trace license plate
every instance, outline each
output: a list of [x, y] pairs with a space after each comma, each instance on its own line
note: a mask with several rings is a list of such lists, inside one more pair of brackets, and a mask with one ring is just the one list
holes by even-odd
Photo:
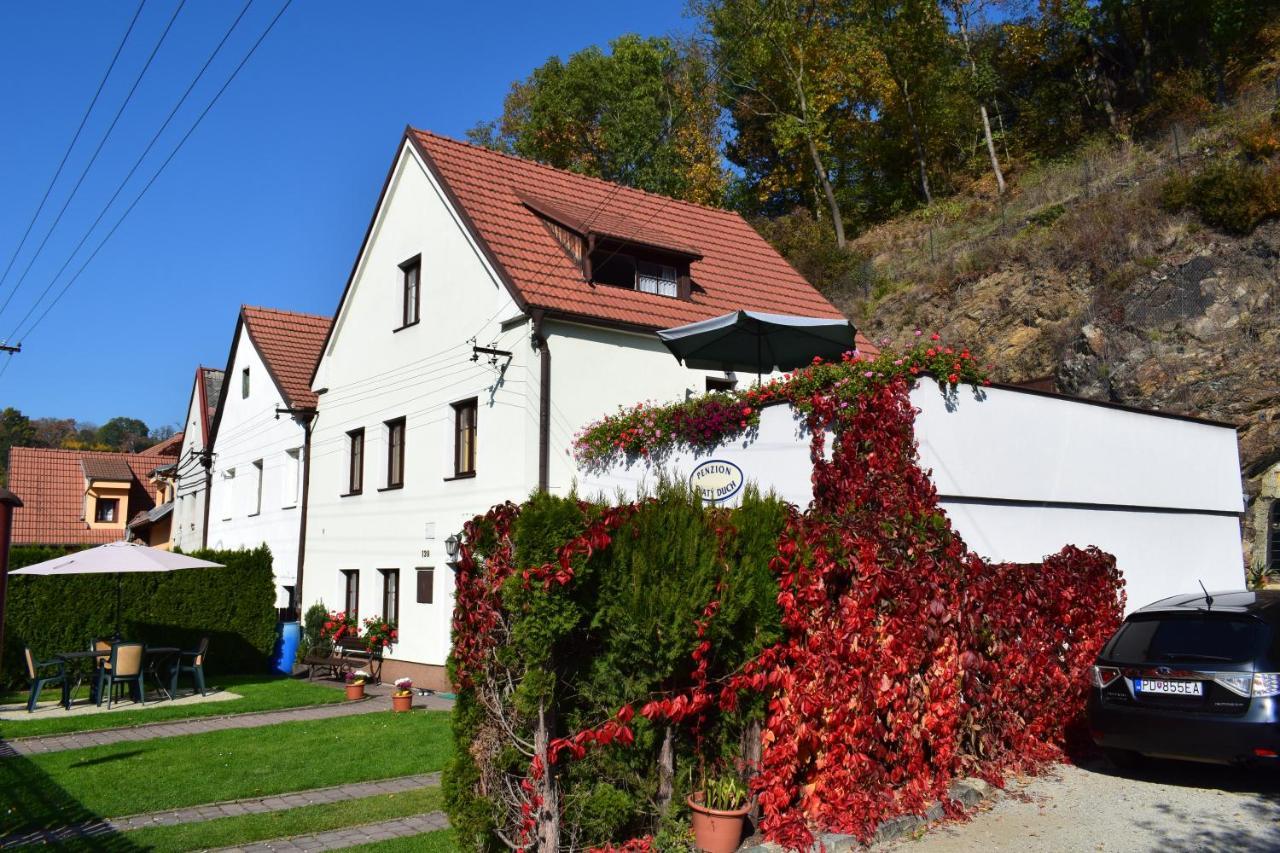
[[1133, 681], [1135, 692], [1169, 695], [1203, 696], [1203, 682], [1195, 681], [1139, 679]]

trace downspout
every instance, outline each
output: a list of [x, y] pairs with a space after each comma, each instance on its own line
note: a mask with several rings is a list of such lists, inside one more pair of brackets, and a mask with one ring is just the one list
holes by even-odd
[[204, 497], [203, 520], [201, 542], [201, 550], [207, 550], [208, 546], [207, 542], [211, 500], [212, 474], [212, 453], [207, 447], [201, 451], [201, 463], [205, 469], [205, 480]]
[[544, 329], [544, 312], [540, 309], [534, 309], [531, 313], [533, 320], [533, 331], [532, 344], [539, 351], [540, 367], [538, 428], [538, 491], [545, 493], [549, 488], [549, 443], [551, 396], [551, 356]]
[[302, 424], [304, 430], [303, 463], [300, 511], [298, 553], [295, 581], [295, 603], [297, 620], [300, 624], [302, 620], [303, 592], [303, 579], [306, 544], [311, 446], [314, 421], [319, 413], [314, 409], [308, 410], [300, 410], [300, 414], [306, 414]]

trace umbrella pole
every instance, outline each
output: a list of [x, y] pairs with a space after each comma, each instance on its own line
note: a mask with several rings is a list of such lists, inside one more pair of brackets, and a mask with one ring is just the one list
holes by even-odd
[[761, 387], [762, 381], [762, 335], [757, 335], [757, 388]]
[[115, 628], [113, 640], [117, 641], [121, 640], [120, 627], [121, 587], [121, 577], [120, 573], [116, 573], [117, 586], [116, 591], [115, 616]]

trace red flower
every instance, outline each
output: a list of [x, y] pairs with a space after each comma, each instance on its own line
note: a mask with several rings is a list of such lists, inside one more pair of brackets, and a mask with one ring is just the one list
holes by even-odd
[[959, 376], [955, 373], [951, 373], [948, 377], [948, 381], [952, 384], [957, 384], [959, 381]]
[[935, 332], [931, 336], [931, 340], [936, 341], [942, 340], [940, 334]]

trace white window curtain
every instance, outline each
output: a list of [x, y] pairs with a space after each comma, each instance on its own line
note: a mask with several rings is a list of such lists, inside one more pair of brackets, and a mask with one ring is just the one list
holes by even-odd
[[676, 270], [671, 266], [642, 261], [637, 264], [636, 283], [636, 289], [640, 291], [670, 297], [678, 297], [678, 290]]

